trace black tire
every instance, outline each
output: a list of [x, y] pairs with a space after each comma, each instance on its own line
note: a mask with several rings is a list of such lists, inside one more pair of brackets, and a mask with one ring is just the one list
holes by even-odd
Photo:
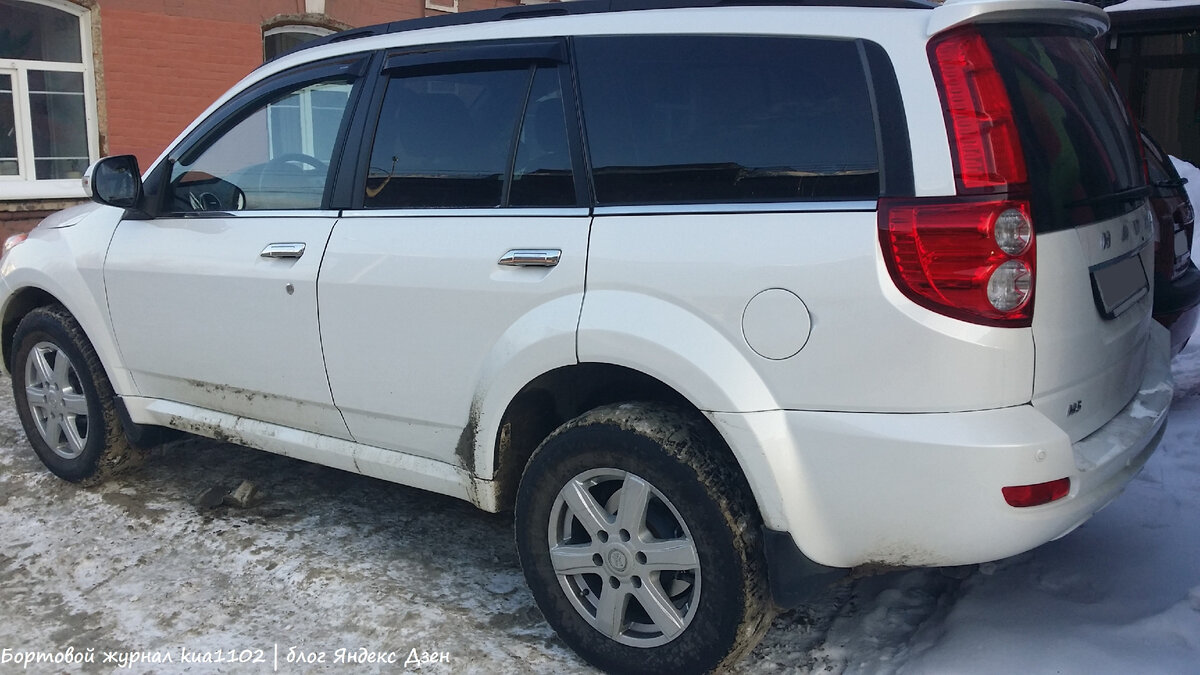
[[36, 454], [52, 473], [68, 481], [93, 484], [137, 464], [141, 457], [128, 443], [121, 425], [111, 385], [94, 349], [76, 320], [64, 307], [53, 305], [35, 309], [21, 319], [13, 339], [12, 383], [15, 402], [24, 430]]
[[[653, 404], [638, 403], [599, 407], [559, 427], [530, 458], [520, 485], [515, 508], [516, 542], [526, 579], [545, 618], [564, 641], [590, 663], [611, 673], [686, 673], [715, 671], [737, 662], [759, 642], [773, 618], [761, 537], [761, 520], [743, 475], [711, 428], [694, 413]], [[620, 505], [629, 503], [629, 516], [622, 518]], [[552, 560], [551, 547], [557, 547], [558, 570]], [[591, 516], [579, 517], [578, 513], [599, 507]]]

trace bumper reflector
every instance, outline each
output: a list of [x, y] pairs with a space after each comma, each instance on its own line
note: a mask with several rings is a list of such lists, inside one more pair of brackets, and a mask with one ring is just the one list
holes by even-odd
[[1070, 491], [1070, 478], [1063, 478], [1054, 481], [1031, 485], [1003, 487], [1002, 492], [1006, 502], [1011, 506], [1021, 508], [1043, 505], [1060, 499], [1067, 496]]

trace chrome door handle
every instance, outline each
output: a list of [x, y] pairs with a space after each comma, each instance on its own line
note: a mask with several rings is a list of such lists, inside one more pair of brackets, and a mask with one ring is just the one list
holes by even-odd
[[283, 242], [269, 244], [264, 248], [260, 254], [261, 257], [275, 259], [296, 259], [302, 256], [306, 248], [306, 244], [298, 242]]
[[507, 252], [498, 260], [498, 265], [520, 267], [552, 267], [558, 264], [561, 257], [561, 250], [555, 249], [515, 249]]

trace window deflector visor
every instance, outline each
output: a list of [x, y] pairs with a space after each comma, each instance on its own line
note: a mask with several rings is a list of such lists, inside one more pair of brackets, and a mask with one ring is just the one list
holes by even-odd
[[459, 63], [500, 62], [525, 62], [536, 61], [556, 63], [566, 62], [566, 52], [564, 43], [560, 40], [543, 40], [530, 42], [506, 42], [465, 46], [459, 45], [439, 45], [395, 53], [388, 56], [384, 67], [385, 71], [407, 68], [414, 68]]

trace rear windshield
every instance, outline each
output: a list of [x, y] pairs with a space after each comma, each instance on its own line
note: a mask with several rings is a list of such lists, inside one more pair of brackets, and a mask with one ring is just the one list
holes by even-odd
[[576, 46], [583, 114], [591, 157], [596, 201], [602, 205], [874, 199], [880, 195], [880, 161], [871, 91], [861, 49], [854, 41], [833, 39], [650, 35], [577, 38]]
[[1033, 189], [1035, 223], [1042, 232], [1083, 225], [1119, 216], [1138, 207], [1146, 192], [1134, 126], [1109, 69], [1095, 46], [1083, 33], [1064, 28], [992, 27], [985, 35], [1012, 99]]

